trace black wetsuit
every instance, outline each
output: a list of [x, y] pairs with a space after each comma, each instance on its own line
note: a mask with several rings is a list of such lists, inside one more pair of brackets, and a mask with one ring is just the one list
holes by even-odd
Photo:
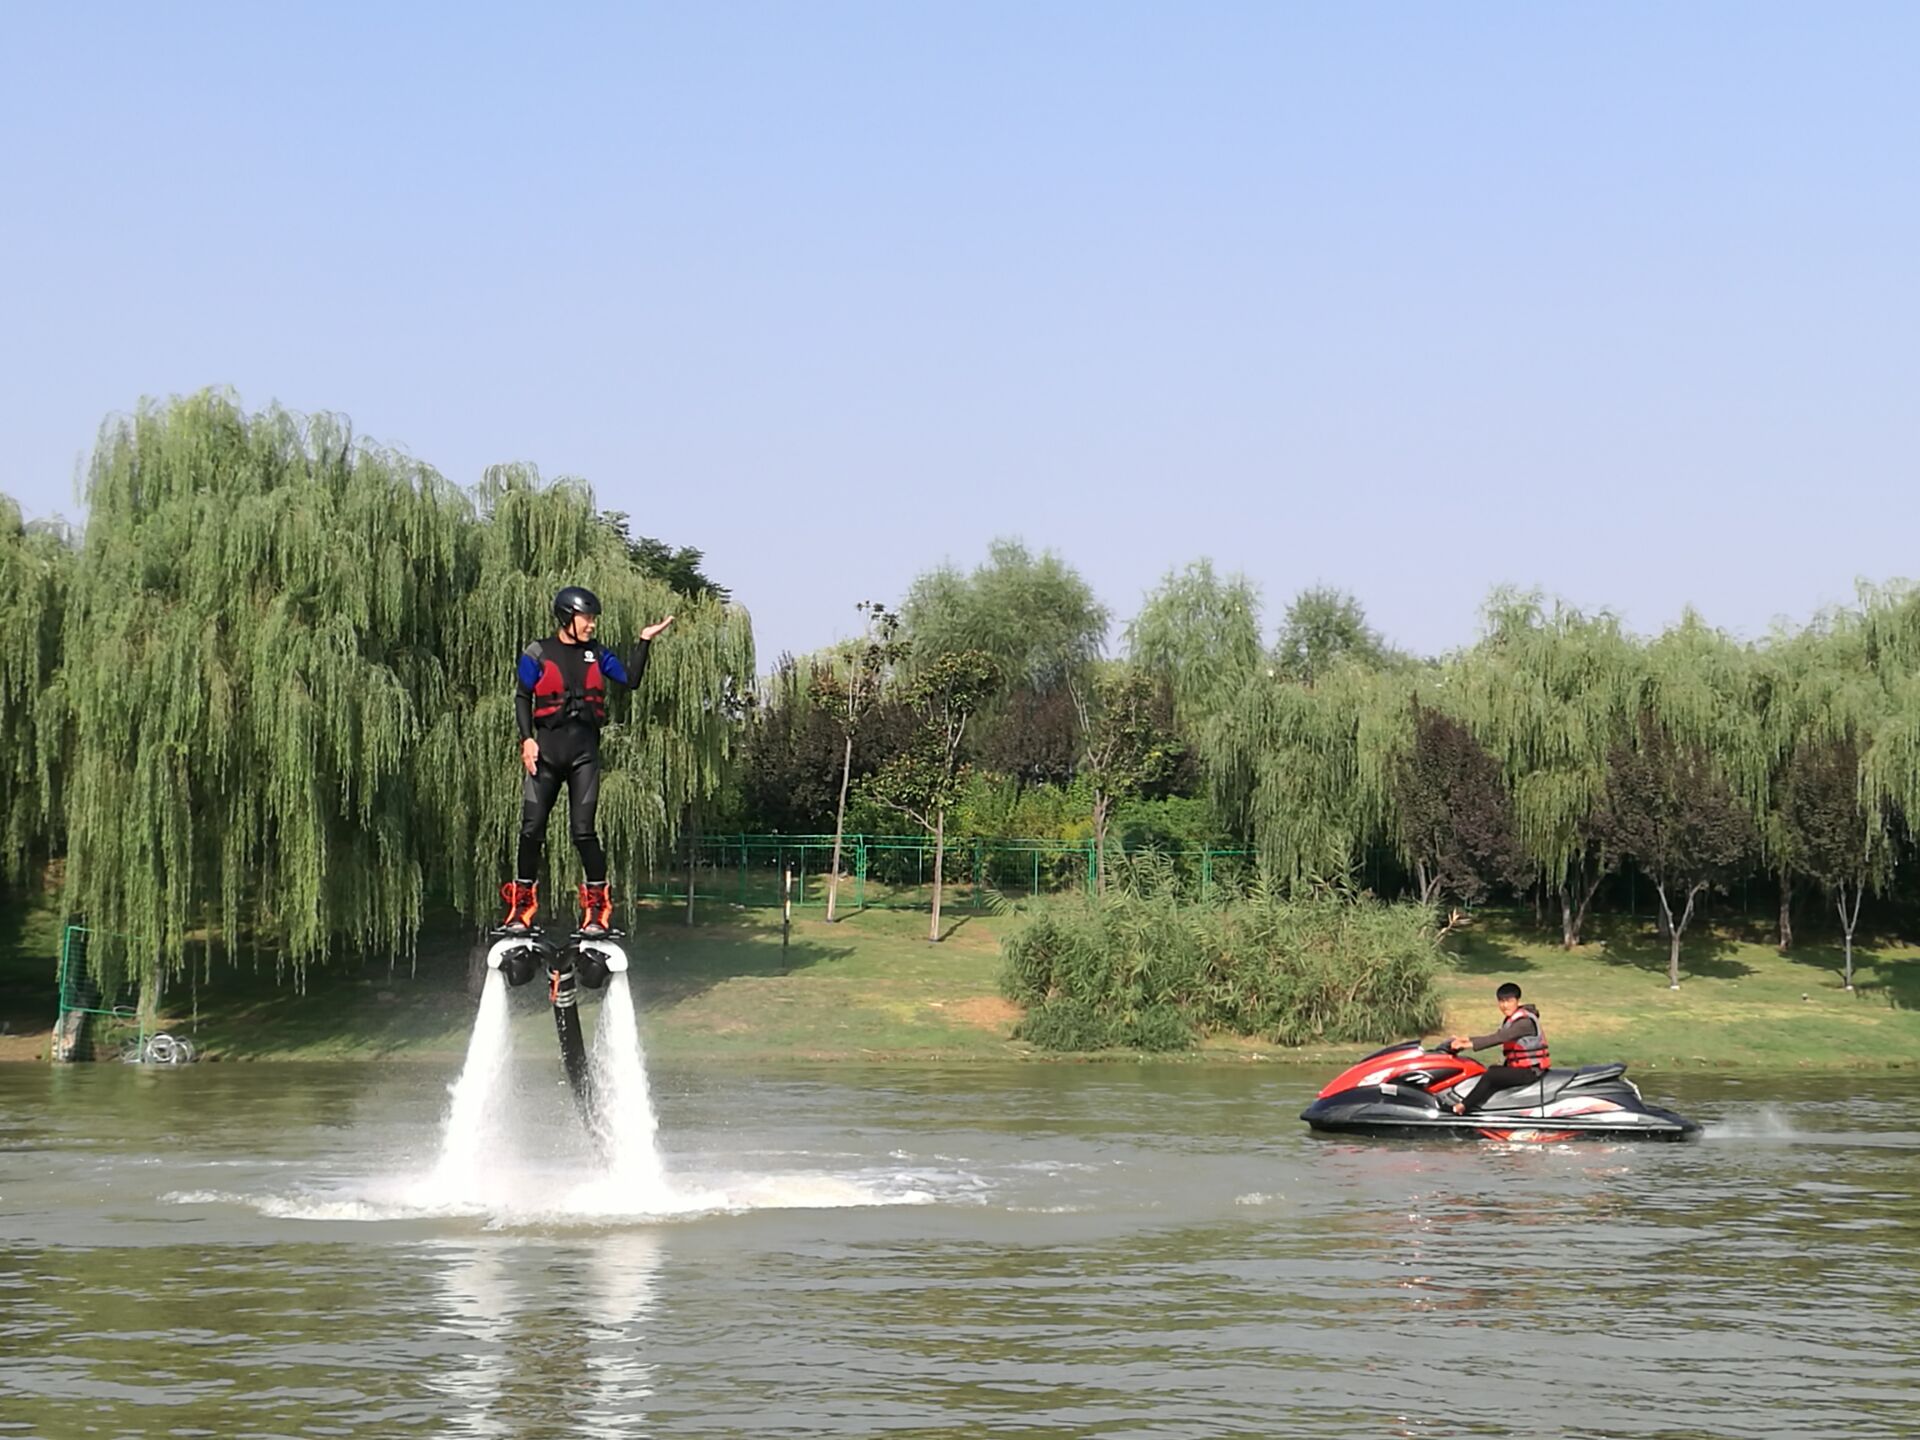
[[[574, 644], [555, 635], [527, 647], [517, 669], [516, 710], [521, 740], [536, 739], [539, 751], [535, 772], [525, 777], [516, 875], [525, 882], [536, 878], [548, 819], [563, 783], [568, 790], [570, 835], [580, 855], [588, 882], [598, 884], [606, 880], [608, 862], [595, 827], [600, 772], [598, 739], [605, 712], [590, 703], [589, 673], [596, 668], [603, 680], [633, 688], [646, 671], [650, 647], [645, 639], [637, 643], [631, 673], [612, 652], [596, 644]], [[555, 708], [553, 671], [557, 671], [561, 691]], [[537, 714], [541, 708], [553, 709], [552, 714]]]

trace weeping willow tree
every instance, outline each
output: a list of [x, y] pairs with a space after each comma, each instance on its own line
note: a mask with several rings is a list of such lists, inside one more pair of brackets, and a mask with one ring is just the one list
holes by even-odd
[[1391, 793], [1397, 769], [1412, 740], [1412, 682], [1405, 672], [1384, 672], [1346, 661], [1319, 677], [1311, 688], [1275, 674], [1249, 684], [1211, 728], [1208, 759], [1218, 804], [1253, 840], [1268, 878], [1282, 885], [1347, 877], [1372, 846], [1388, 836]]
[[[1862, 847], [1875, 858], [1872, 868], [1875, 879], [1884, 879], [1891, 846], [1885, 797], [1870, 794], [1861, 763], [1888, 713], [1888, 685], [1872, 664], [1868, 613], [1832, 609], [1799, 631], [1778, 633], [1755, 651], [1756, 704], [1761, 736], [1772, 766], [1766, 797], [1757, 815], [1766, 865], [1778, 886], [1778, 949], [1784, 954], [1793, 944], [1792, 909], [1796, 883], [1816, 878], [1832, 848], [1830, 833], [1844, 818], [1833, 813], [1841, 799], [1856, 820]], [[1845, 786], [1837, 785], [1836, 765], [1847, 770]]]
[[[303, 972], [334, 949], [405, 953], [431, 890], [475, 918], [489, 905], [519, 812], [510, 677], [521, 645], [550, 628], [547, 605], [559, 582], [589, 583], [608, 601], [606, 640], [624, 647], [641, 624], [675, 608], [666, 583], [644, 578], [581, 484], [542, 485], [529, 469], [494, 470], [473, 497], [415, 460], [359, 441], [339, 418], [243, 412], [230, 396], [208, 392], [108, 423], [86, 483], [91, 519], [74, 570], [63, 635], [72, 756], [67, 790], [69, 907], [96, 927], [129, 936], [141, 979], [182, 966], [191, 941], [250, 944]], [[752, 673], [747, 616], [712, 599], [688, 605], [651, 667], [638, 703], [609, 734], [602, 816], [615, 853], [629, 869], [661, 841], [674, 806], [716, 784], [731, 722], [729, 683]]]
[[1592, 899], [1618, 860], [1592, 823], [1606, 793], [1610, 757], [1618, 746], [1631, 745], [1643, 702], [1644, 673], [1641, 654], [1610, 614], [1590, 616], [1560, 604], [1548, 611], [1539, 595], [1498, 592], [1488, 605], [1483, 640], [1448, 669], [1449, 703], [1501, 763], [1512, 793], [1517, 837], [1540, 884], [1559, 901], [1563, 945], [1577, 946]]
[[1669, 984], [1679, 986], [1681, 946], [1701, 900], [1726, 886], [1760, 857], [1759, 822], [1768, 807], [1775, 755], [1763, 716], [1761, 674], [1754, 651], [1711, 627], [1689, 609], [1679, 622], [1641, 649], [1640, 707], [1631, 741], [1614, 750], [1606, 812], [1597, 832], [1619, 857], [1631, 860], [1655, 890], [1657, 930], [1669, 945]]
[[1177, 572], [1170, 572], [1146, 598], [1138, 615], [1126, 627], [1125, 642], [1132, 661], [1167, 687], [1179, 723], [1199, 738], [1211, 717], [1224, 714], [1266, 667], [1261, 644], [1261, 606], [1257, 588], [1242, 575], [1217, 576], [1210, 560], [1202, 559]]
[[1859, 642], [1865, 662], [1871, 666], [1880, 691], [1877, 722], [1863, 757], [1863, 785], [1871, 800], [1896, 808], [1910, 831], [1920, 824], [1920, 591], [1905, 589], [1863, 590], [1859, 623]]
[[228, 396], [207, 392], [105, 426], [85, 486], [90, 516], [67, 611], [65, 646], [73, 751], [69, 804], [69, 907], [95, 927], [127, 936], [143, 970], [179, 968], [191, 937], [248, 937], [301, 970], [334, 940], [395, 953], [406, 946], [420, 921], [421, 879], [407, 768], [421, 710], [440, 694], [437, 645], [459, 616], [462, 541], [472, 509], [460, 492], [417, 461], [356, 442], [345, 422], [272, 410], [249, 417]]
[[64, 677], [61, 670], [60, 629], [74, 561], [73, 548], [59, 526], [24, 526], [19, 508], [10, 498], [0, 494], [0, 879], [19, 880], [36, 858], [46, 856], [58, 845], [66, 751]]
[[1775, 750], [1765, 718], [1763, 675], [1753, 650], [1709, 625], [1689, 609], [1678, 623], [1644, 647], [1645, 684], [1642, 698], [1646, 712], [1678, 745], [1696, 748], [1710, 755], [1721, 778], [1756, 816], [1766, 808]]
[[[1646, 679], [1642, 735], [1650, 724], [1681, 753], [1692, 757], [1701, 816], [1710, 808], [1709, 796], [1730, 792], [1735, 808], [1749, 823], [1743, 826], [1731, 815], [1699, 832], [1716, 837], [1714, 846], [1744, 863], [1765, 855], [1756, 842], [1772, 804], [1771, 791], [1776, 778], [1777, 749], [1767, 720], [1765, 701], [1771, 690], [1756, 651], [1709, 625], [1689, 608], [1680, 621], [1645, 646]], [[1656, 883], [1659, 932], [1678, 946], [1665, 887]], [[1728, 849], [1733, 830], [1739, 830], [1738, 844]]]

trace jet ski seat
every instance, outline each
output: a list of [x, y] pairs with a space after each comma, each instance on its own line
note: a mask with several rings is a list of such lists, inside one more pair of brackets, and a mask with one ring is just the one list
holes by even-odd
[[1624, 1061], [1580, 1067], [1570, 1073], [1564, 1088], [1572, 1088], [1591, 1085], [1621, 1078], [1627, 1067]]
[[1523, 1109], [1541, 1104], [1571, 1089], [1593, 1087], [1620, 1080], [1626, 1068], [1624, 1061], [1569, 1069], [1549, 1068], [1541, 1079], [1502, 1091], [1490, 1098], [1484, 1108], [1489, 1111], [1506, 1108]]

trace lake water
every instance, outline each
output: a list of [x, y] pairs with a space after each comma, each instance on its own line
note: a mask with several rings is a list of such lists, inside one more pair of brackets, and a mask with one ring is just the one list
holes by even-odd
[[0, 1066], [0, 1436], [1271, 1436], [1888, 1437], [1920, 1434], [1920, 1082], [1895, 1075], [1801, 1083], [1641, 1073], [1647, 1096], [1705, 1122], [1698, 1145], [1489, 1146], [1328, 1140], [1295, 1118], [1322, 1076], [1268, 1066], [1102, 1065], [665, 1071], [652, 1076], [674, 1216], [625, 1214], [592, 1162], [551, 1055], [515, 1061], [515, 1098], [491, 1155], [492, 1199], [465, 1207], [424, 1199], [454, 1070], [423, 1065]]

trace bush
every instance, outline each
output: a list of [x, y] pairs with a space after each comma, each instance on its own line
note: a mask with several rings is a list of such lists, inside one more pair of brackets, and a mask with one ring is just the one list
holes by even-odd
[[1062, 1051], [1090, 1051], [1108, 1048], [1118, 1043], [1113, 1025], [1092, 1006], [1081, 1000], [1061, 998], [1035, 1006], [1014, 1028], [1013, 1036], [1049, 1050]]
[[1194, 1029], [1179, 1009], [1165, 1005], [1151, 1007], [1122, 1021], [1117, 1033], [1119, 1042], [1129, 1047], [1149, 1052], [1170, 1052], [1191, 1048], [1197, 1039]]
[[1003, 942], [1002, 993], [1031, 1012], [1015, 1034], [1047, 1049], [1088, 1049], [1118, 1043], [1146, 1050], [1183, 1049], [1208, 1030], [1258, 1036], [1291, 1045], [1319, 1042], [1377, 1043], [1437, 1028], [1440, 1016], [1432, 984], [1438, 954], [1432, 917], [1424, 907], [1329, 895], [1284, 901], [1262, 894], [1205, 906], [1184, 901], [1135, 867], [1106, 898], [1062, 900], [1046, 908]]

